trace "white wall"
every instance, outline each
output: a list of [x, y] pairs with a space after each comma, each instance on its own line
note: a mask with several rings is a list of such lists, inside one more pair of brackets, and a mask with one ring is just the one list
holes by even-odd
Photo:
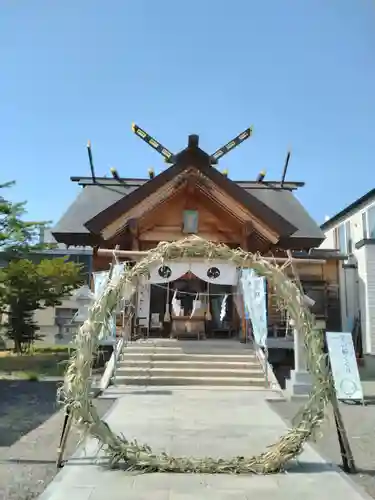
[[362, 213], [368, 210], [371, 206], [375, 205], [375, 200], [372, 200], [365, 203], [359, 207], [354, 212], [347, 215], [340, 219], [333, 225], [328, 229], [324, 231], [326, 238], [320, 247], [321, 248], [336, 248], [335, 233], [335, 229], [343, 223], [350, 221], [351, 227], [351, 232], [353, 243], [353, 245], [359, 241], [363, 239]]
[[324, 232], [325, 236], [325, 239], [319, 248], [326, 249], [334, 249], [336, 248], [336, 244], [334, 234], [334, 230], [333, 228], [326, 231]]
[[367, 295], [368, 301], [367, 305], [368, 309], [369, 324], [368, 337], [369, 348], [367, 352], [375, 355], [375, 246], [373, 245], [366, 246], [367, 260], [368, 283], [367, 291]]
[[[369, 208], [375, 204], [375, 200], [372, 200], [357, 208], [357, 210], [340, 219], [331, 227], [324, 232], [326, 237], [320, 248], [329, 249], [337, 248], [337, 244], [335, 235], [337, 227], [350, 220], [352, 244], [352, 255], [348, 261], [344, 262], [341, 266], [339, 277], [340, 285], [340, 300], [343, 330], [349, 321], [361, 311], [361, 321], [364, 353], [375, 354], [375, 246], [371, 245], [366, 245], [358, 249], [354, 245], [364, 239], [362, 215]], [[351, 262], [357, 265], [357, 269], [345, 268], [342, 266]]]
[[[55, 324], [56, 308], [54, 307], [49, 307], [45, 309], [40, 309], [36, 310], [34, 314], [34, 318], [40, 328], [39, 333], [44, 336], [42, 342], [45, 344], [53, 344], [70, 343], [71, 337], [64, 339], [59, 339], [55, 337], [59, 332], [59, 327]], [[78, 309], [79, 305], [76, 301], [71, 298], [69, 298], [62, 301], [61, 305], [57, 306], [60, 308]]]

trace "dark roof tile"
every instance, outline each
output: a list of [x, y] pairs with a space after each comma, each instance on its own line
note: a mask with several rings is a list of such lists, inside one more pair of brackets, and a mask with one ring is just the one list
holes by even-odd
[[[79, 234], [81, 238], [86, 238], [90, 234], [85, 224], [97, 215], [127, 195], [131, 193], [148, 181], [147, 179], [134, 179], [126, 185], [126, 178], [123, 185], [113, 183], [110, 178], [107, 184], [97, 185], [87, 182], [75, 200], [58, 222], [52, 231], [59, 241], [66, 243], [70, 235]], [[247, 192], [279, 215], [297, 229], [291, 237], [295, 240], [305, 241], [305, 245], [318, 246], [324, 239], [324, 234], [318, 225], [310, 216], [299, 201], [289, 189], [272, 188], [269, 184], [262, 187], [258, 184], [242, 181], [237, 184], [245, 188]]]

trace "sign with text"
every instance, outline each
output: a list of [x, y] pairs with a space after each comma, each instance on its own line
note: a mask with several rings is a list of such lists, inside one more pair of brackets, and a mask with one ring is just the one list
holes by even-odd
[[326, 335], [328, 351], [337, 397], [340, 400], [363, 400], [363, 391], [360, 379], [351, 332], [327, 332]]

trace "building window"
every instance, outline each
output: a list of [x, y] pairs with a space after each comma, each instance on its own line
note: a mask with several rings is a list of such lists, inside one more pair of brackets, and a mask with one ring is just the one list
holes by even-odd
[[344, 224], [341, 224], [336, 230], [336, 243], [337, 247], [342, 253], [346, 253], [346, 243], [345, 232], [345, 228]]
[[57, 307], [55, 310], [55, 321], [58, 326], [60, 324], [63, 325], [70, 323], [73, 319], [78, 310], [77, 308], [67, 308]]
[[367, 220], [367, 214], [366, 212], [362, 212], [362, 223], [363, 235], [363, 239], [367, 239], [368, 237]]
[[375, 239], [375, 204], [368, 209], [367, 214], [367, 238], [374, 239]]
[[352, 254], [352, 243], [351, 226], [350, 221], [347, 221], [345, 224], [345, 228], [346, 246], [346, 251], [348, 255]]
[[351, 226], [349, 221], [345, 222], [336, 228], [336, 247], [341, 253], [346, 254], [352, 254], [352, 243], [351, 230]]

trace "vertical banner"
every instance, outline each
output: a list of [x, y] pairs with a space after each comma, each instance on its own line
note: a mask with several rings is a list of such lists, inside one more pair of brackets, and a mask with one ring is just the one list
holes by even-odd
[[262, 347], [266, 347], [268, 333], [267, 316], [266, 291], [266, 282], [264, 277], [259, 277], [253, 269], [243, 269], [242, 271], [240, 280], [244, 299], [245, 309], [245, 313], [251, 320], [255, 342]]
[[[94, 287], [94, 294], [95, 300], [99, 299], [104, 292], [108, 283], [109, 275], [109, 271], [99, 271], [93, 273]], [[115, 319], [112, 315], [109, 319], [107, 325], [103, 325], [99, 338], [100, 340], [104, 340], [110, 337], [112, 341], [116, 336], [116, 323]]]
[[117, 281], [120, 279], [122, 272], [122, 271], [124, 268], [124, 264], [122, 263], [117, 263], [113, 265], [113, 269], [111, 277], [111, 281]]
[[[121, 313], [121, 304], [124, 301], [120, 300], [119, 300], [113, 313], [112, 317], [110, 321], [110, 331], [112, 332], [112, 336], [115, 340], [117, 336], [117, 314]], [[111, 282], [117, 283], [120, 279], [124, 268], [124, 263], [115, 263], [117, 264], [113, 264], [113, 269], [111, 277]]]
[[108, 281], [109, 273], [108, 271], [99, 271], [93, 273], [94, 287], [94, 295], [96, 301], [101, 295], [104, 291]]
[[[150, 283], [146, 281], [145, 277], [141, 277], [138, 284], [137, 309], [137, 318], [140, 326], [148, 328], [150, 319], [150, 302], [151, 288]], [[172, 308], [174, 307], [175, 303], [172, 299]], [[176, 298], [176, 292], [175, 290], [174, 301]], [[175, 313], [173, 314], [180, 315]]]
[[337, 397], [340, 400], [344, 400], [363, 401], [363, 391], [359, 374], [351, 332], [327, 332], [326, 336], [328, 351]]

